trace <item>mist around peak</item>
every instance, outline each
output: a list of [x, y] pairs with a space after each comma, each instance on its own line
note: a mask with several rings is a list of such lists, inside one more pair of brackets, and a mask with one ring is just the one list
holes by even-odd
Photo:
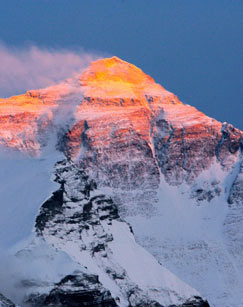
[[42, 48], [35, 45], [31, 45], [24, 47], [14, 47], [6, 45], [0, 42], [0, 97], [8, 97], [13, 95], [22, 94], [28, 90], [42, 88], [57, 84], [65, 79], [76, 75], [82, 73], [83, 70], [89, 66], [90, 62], [98, 59], [101, 56], [93, 52], [87, 52], [81, 49], [77, 50], [52, 48]]

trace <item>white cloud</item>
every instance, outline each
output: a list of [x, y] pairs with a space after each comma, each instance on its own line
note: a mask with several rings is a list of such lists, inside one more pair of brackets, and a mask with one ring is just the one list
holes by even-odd
[[41, 88], [52, 85], [76, 74], [79, 73], [88, 66], [90, 62], [100, 57], [96, 54], [88, 53], [82, 50], [76, 51], [68, 50], [48, 49], [40, 48], [36, 46], [25, 47], [25, 48], [10, 47], [0, 43], [0, 97], [7, 97], [13, 95], [24, 93], [28, 90]]

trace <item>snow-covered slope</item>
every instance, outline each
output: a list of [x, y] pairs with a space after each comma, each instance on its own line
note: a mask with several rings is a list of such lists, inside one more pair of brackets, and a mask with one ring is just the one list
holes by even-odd
[[84, 171], [71, 162], [64, 161], [56, 165], [57, 179], [61, 186], [48, 201], [42, 205], [36, 224], [37, 233], [44, 237], [45, 241], [58, 249], [64, 251], [94, 274], [98, 274], [100, 282], [108, 289], [121, 306], [139, 306], [139, 304], [152, 304], [153, 301], [165, 306], [172, 304], [184, 303], [190, 296], [199, 294], [185, 284], [163, 267], [147, 252], [136, 243], [132, 232], [128, 224], [119, 217], [116, 205], [100, 191], [96, 189], [95, 181], [89, 179]]
[[[96, 183], [88, 177], [84, 170], [80, 169], [71, 160], [64, 160], [57, 163], [51, 177], [61, 186], [50, 185], [50, 177], [41, 178], [46, 180], [55, 192], [44, 202], [38, 214], [33, 200], [33, 208], [27, 206], [26, 211], [32, 209], [32, 212], [26, 213], [21, 216], [21, 208], [18, 214], [21, 220], [13, 222], [13, 229], [7, 228], [7, 220], [17, 209], [14, 205], [25, 206], [24, 198], [15, 195], [15, 201], [9, 202], [10, 211], [5, 212], [5, 222], [2, 218], [2, 230], [6, 226], [4, 242], [8, 243], [1, 247], [0, 264], [0, 288], [3, 293], [22, 306], [48, 306], [56, 302], [62, 306], [69, 302], [67, 306], [75, 306], [76, 294], [81, 302], [92, 302], [92, 307], [101, 302], [107, 306], [161, 306], [168, 306], [174, 304], [178, 306], [190, 301], [195, 306], [208, 306], [203, 300], [194, 298], [199, 296], [198, 292], [183, 282], [165, 268], [160, 265], [153, 256], [136, 243], [130, 226], [119, 217], [117, 207], [110, 197], [106, 197], [97, 187]], [[36, 160], [27, 160], [19, 157], [19, 162], [23, 164], [27, 172], [24, 178], [31, 184], [38, 194], [37, 187], [32, 173], [28, 171]], [[45, 193], [51, 192], [43, 185], [39, 185], [40, 192]], [[39, 171], [46, 173], [47, 169], [42, 169], [44, 164], [39, 164]], [[31, 224], [35, 221], [35, 235], [31, 231]], [[5, 178], [5, 183], [10, 185], [10, 176]], [[17, 228], [19, 237], [12, 236]], [[25, 222], [28, 226], [21, 231]], [[65, 296], [63, 304], [59, 302]], [[30, 197], [34, 199], [34, 195], [30, 193]], [[27, 189], [22, 189], [24, 195]], [[49, 162], [46, 156], [46, 165]], [[35, 169], [34, 175], [38, 175]]]
[[[0, 100], [0, 143], [2, 151], [0, 172], [1, 188], [0, 246], [12, 253], [30, 248], [32, 256], [40, 241], [47, 245], [48, 254], [54, 255], [54, 248], [68, 257], [76, 268], [66, 270], [48, 277], [49, 286], [43, 286], [44, 276], [38, 279], [38, 287], [25, 287], [26, 295], [33, 294], [29, 304], [52, 304], [66, 293], [66, 283], [72, 284], [79, 294], [90, 286], [89, 298], [99, 301], [102, 294], [112, 306], [152, 306], [157, 303], [165, 306], [187, 304], [194, 306], [206, 306], [201, 299], [189, 299], [199, 293], [208, 299], [211, 306], [222, 307], [234, 307], [243, 306], [242, 296], [243, 290], [243, 247], [242, 243], [243, 211], [242, 166], [243, 132], [226, 123], [221, 123], [208, 117], [194, 108], [180, 102], [175, 95], [167, 91], [139, 69], [133, 65], [114, 57], [95, 62], [80, 76], [56, 86], [41, 90], [31, 91], [24, 95]], [[85, 277], [90, 276], [90, 285], [81, 286]], [[21, 301], [29, 299], [21, 295]], [[83, 273], [74, 273], [75, 269]]]
[[147, 215], [142, 214], [136, 215], [127, 215], [126, 218], [132, 226], [138, 242], [154, 255], [160, 262], [185, 281], [190, 285], [192, 285], [208, 298], [210, 306], [243, 306], [242, 295], [243, 291], [242, 266], [242, 209], [238, 207], [233, 210], [228, 207], [226, 195], [216, 197], [209, 202], [206, 199], [197, 204], [187, 191], [188, 187], [172, 187], [162, 180], [158, 195], [158, 200], [154, 206], [154, 210], [153, 214]]

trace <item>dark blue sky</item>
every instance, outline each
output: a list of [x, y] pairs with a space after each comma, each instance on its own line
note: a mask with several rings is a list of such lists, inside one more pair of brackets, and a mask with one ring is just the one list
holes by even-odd
[[115, 55], [138, 66], [150, 75], [167, 89], [175, 93], [183, 102], [194, 106], [208, 115], [222, 121], [230, 122], [239, 128], [243, 129], [243, 64], [243, 0], [237, 0], [102, 0], [0, 0], [0, 40], [6, 44], [19, 47], [30, 43], [43, 47], [48, 47], [77, 49], [81, 47], [88, 51], [100, 52], [109, 55]]

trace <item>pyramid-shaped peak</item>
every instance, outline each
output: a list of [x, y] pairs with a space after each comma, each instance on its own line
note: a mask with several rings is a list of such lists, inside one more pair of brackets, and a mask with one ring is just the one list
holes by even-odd
[[164, 89], [160, 85], [156, 84], [154, 80], [150, 76], [146, 74], [140, 69], [134, 65], [127, 62], [115, 56], [114, 57], [101, 59], [91, 63], [91, 65], [84, 72], [80, 77], [80, 81], [83, 86], [87, 86], [90, 90], [88, 95], [100, 97], [135, 97], [139, 95], [143, 95], [151, 92], [151, 95], [155, 94], [155, 91], [159, 96]]
[[154, 81], [151, 77], [147, 75], [140, 69], [134, 65], [122, 60], [115, 56], [114, 57], [108, 58], [100, 59], [94, 62], [92, 62], [88, 69], [85, 71], [81, 77], [81, 79], [84, 83], [87, 82], [97, 82], [108, 81], [125, 82], [134, 84], [138, 84], [148, 82], [154, 83]]

